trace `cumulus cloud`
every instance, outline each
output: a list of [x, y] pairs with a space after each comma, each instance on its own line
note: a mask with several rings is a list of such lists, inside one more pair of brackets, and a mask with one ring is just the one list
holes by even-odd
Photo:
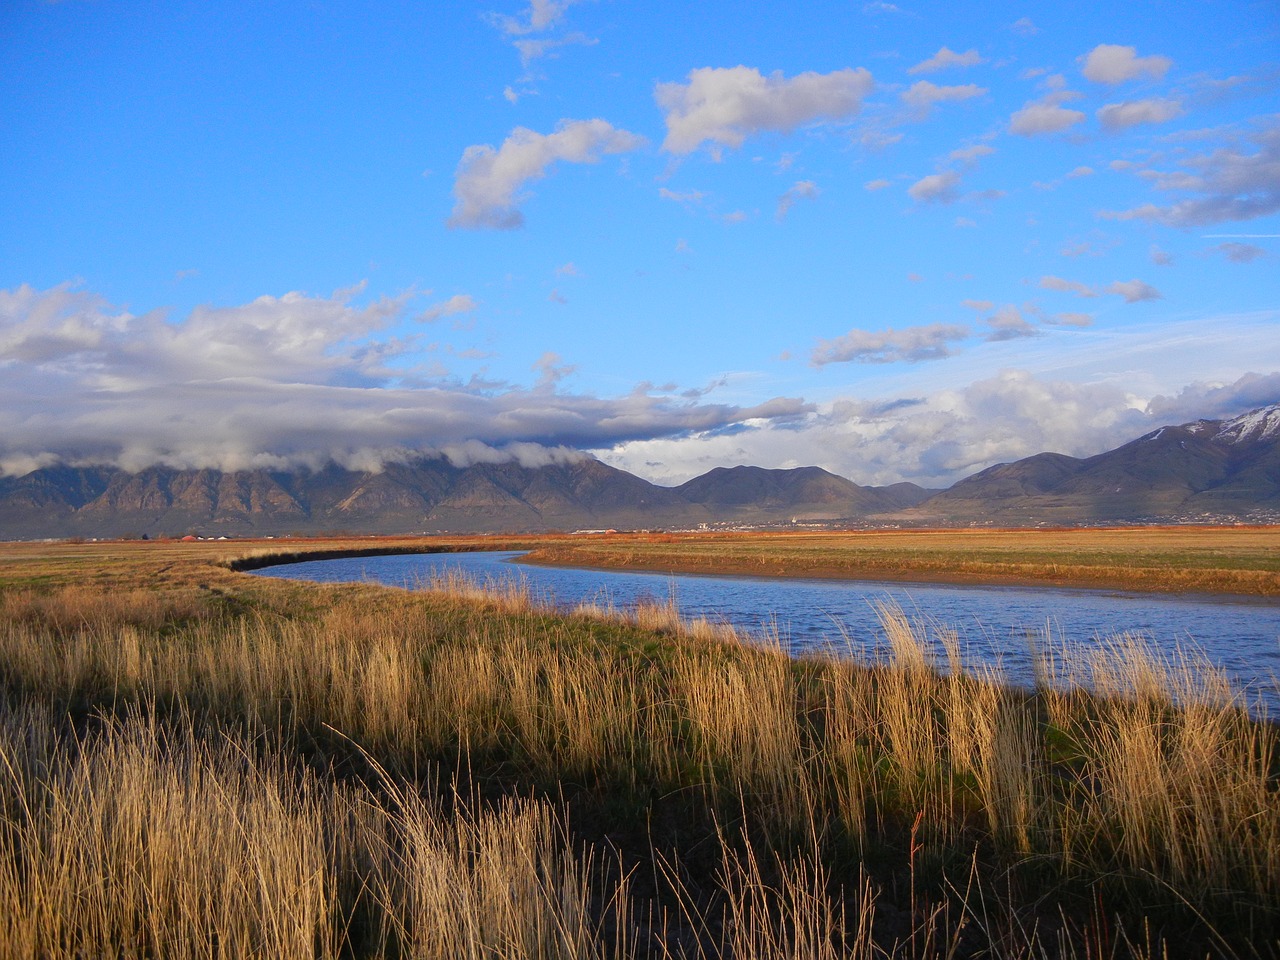
[[602, 155], [627, 152], [639, 148], [645, 140], [600, 119], [561, 122], [554, 133], [546, 135], [518, 126], [497, 150], [489, 145], [470, 146], [464, 152], [455, 175], [454, 192], [456, 203], [448, 224], [453, 227], [511, 229], [523, 225], [523, 216], [516, 206], [523, 199], [518, 193], [527, 182], [542, 178], [554, 162], [595, 163]]
[[1070, 292], [1082, 297], [1096, 297], [1097, 293], [1094, 289], [1080, 282], [1070, 281], [1051, 275], [1041, 276], [1039, 283], [1040, 288], [1064, 292]]
[[1257, 149], [1250, 153], [1247, 146], [1231, 143], [1207, 153], [1182, 160], [1183, 170], [1167, 171], [1139, 168], [1139, 174], [1160, 190], [1193, 195], [1167, 206], [1149, 204], [1123, 211], [1102, 211], [1100, 217], [1118, 220], [1146, 220], [1177, 227], [1205, 226], [1228, 221], [1241, 221], [1269, 215], [1280, 210], [1280, 123], [1272, 117], [1263, 128], [1245, 139]]
[[776, 218], [781, 221], [785, 218], [794, 204], [801, 199], [815, 199], [821, 192], [814, 181], [805, 180], [797, 182], [780, 197], [776, 211]]
[[954, 67], [967, 67], [980, 64], [985, 62], [976, 49], [971, 49], [962, 53], [953, 52], [944, 45], [934, 56], [911, 67], [906, 71], [910, 74], [926, 73]]
[[787, 79], [778, 71], [766, 77], [754, 68], [739, 66], [728, 68], [701, 68], [690, 71], [687, 83], [659, 83], [654, 96], [665, 113], [667, 135], [662, 146], [671, 153], [688, 154], [705, 143], [738, 148], [748, 137], [764, 131], [787, 132], [810, 122], [847, 120], [859, 111], [863, 100], [873, 87], [872, 75], [864, 68], [848, 68], [824, 74], [809, 71]]
[[156, 312], [137, 316], [110, 307], [101, 297], [64, 286], [44, 291], [25, 286], [0, 292], [0, 471], [14, 472], [35, 463], [109, 463], [136, 470], [152, 464], [229, 469], [323, 465], [327, 461], [367, 466], [474, 442], [504, 451], [515, 444], [583, 448], [802, 415], [811, 407], [802, 400], [782, 397], [748, 408], [693, 399], [632, 395], [610, 399], [555, 390], [568, 369], [557, 357], [543, 356], [535, 365], [540, 380], [532, 386], [463, 383], [416, 369], [417, 342], [394, 335], [394, 328], [409, 318], [409, 295], [359, 304], [360, 287], [320, 297], [291, 293], [230, 307], [199, 307], [175, 323]]
[[1162, 78], [1174, 62], [1166, 56], [1154, 55], [1138, 58], [1135, 47], [1109, 44], [1099, 44], [1083, 58], [1082, 74], [1090, 81], [1112, 85], [1118, 84], [1144, 75], [1157, 79]]
[[956, 102], [974, 98], [987, 93], [987, 89], [974, 84], [947, 86], [940, 86], [926, 80], [922, 80], [915, 83], [901, 95], [903, 101], [917, 117], [927, 116], [936, 104], [944, 102]]
[[864, 188], [868, 191], [878, 191], [892, 186], [890, 179], [879, 178], [868, 181], [864, 184]]
[[677, 483], [728, 461], [775, 467], [792, 467], [813, 463], [863, 484], [886, 484], [906, 479], [931, 487], [943, 487], [987, 467], [1049, 450], [1083, 458], [1110, 449], [1158, 426], [1124, 387], [1107, 383], [1079, 383], [1042, 379], [1026, 371], [1008, 370], [961, 387], [914, 396], [880, 400], [837, 399], [791, 422], [732, 432], [710, 432], [677, 439], [639, 440], [596, 451], [607, 463], [653, 476], [662, 482]]
[[1172, 396], [1160, 395], [1149, 400], [1147, 408], [1159, 425], [1184, 423], [1200, 419], [1227, 419], [1258, 408], [1280, 402], [1280, 373], [1261, 374], [1250, 372], [1229, 383], [1197, 382], [1188, 385]]
[[1127, 281], [1116, 281], [1108, 286], [1107, 292], [1122, 296], [1128, 304], [1147, 300], [1162, 299], [1163, 295], [1154, 287], [1138, 279]]
[[1075, 98], [1063, 90], [1036, 101], [1029, 102], [1011, 116], [1009, 129], [1013, 133], [1025, 136], [1031, 136], [1059, 132], [1085, 120], [1085, 113], [1061, 106], [1062, 101]]
[[889, 363], [902, 361], [913, 362], [946, 358], [954, 353], [948, 344], [967, 338], [970, 333], [968, 327], [937, 323], [895, 330], [891, 328], [877, 332], [854, 329], [843, 335], [829, 340], [821, 340], [811, 354], [811, 364], [818, 367], [837, 362]]
[[940, 173], [925, 176], [908, 188], [908, 194], [913, 200], [923, 203], [951, 203], [957, 198], [957, 188], [960, 182], [960, 174], [954, 171], [945, 171]]
[[1167, 122], [1182, 115], [1183, 109], [1180, 101], [1164, 98], [1153, 98], [1136, 101], [1106, 104], [1097, 111], [1097, 116], [1104, 129], [1111, 131], [1121, 130], [1142, 124], [1158, 124]]

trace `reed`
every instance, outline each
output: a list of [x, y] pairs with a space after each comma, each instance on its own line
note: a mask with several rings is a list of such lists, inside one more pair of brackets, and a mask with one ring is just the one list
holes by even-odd
[[670, 602], [631, 612], [600, 606], [560, 616], [518, 586], [449, 580], [420, 595], [363, 586], [210, 591], [10, 590], [0, 594], [0, 898], [4, 956], [808, 957], [1280, 955], [1280, 798], [1276, 731], [1214, 670], [1193, 655], [1162, 659], [1132, 637], [1089, 657], [1042, 639], [1039, 688], [1021, 691], [967, 665], [959, 637], [888, 607], [881, 611], [885, 658], [788, 657], [779, 646], [685, 620]]

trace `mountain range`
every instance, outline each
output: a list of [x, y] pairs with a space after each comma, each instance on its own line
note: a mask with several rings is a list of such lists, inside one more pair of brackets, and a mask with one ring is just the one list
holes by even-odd
[[254, 536], [335, 532], [366, 533], [503, 532], [593, 529], [700, 528], [704, 526], [1021, 525], [1200, 521], [1280, 521], [1280, 408], [1278, 404], [1226, 421], [1206, 420], [1162, 428], [1106, 453], [1082, 459], [1049, 452], [989, 468], [938, 492], [905, 482], [883, 487], [862, 486], [817, 467], [778, 470], [747, 466], [718, 468], [675, 487], [659, 486], [589, 457], [530, 467], [514, 461], [457, 466], [442, 457], [387, 464], [375, 473], [332, 465], [316, 470], [185, 470], [156, 465], [134, 473], [110, 466], [52, 466], [0, 480], [0, 538], [163, 536]]

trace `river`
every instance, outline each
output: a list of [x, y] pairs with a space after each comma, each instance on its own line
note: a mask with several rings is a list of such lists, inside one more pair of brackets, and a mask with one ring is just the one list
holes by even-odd
[[457, 571], [483, 583], [520, 582], [541, 602], [567, 610], [585, 601], [625, 611], [642, 601], [675, 599], [683, 616], [723, 622], [756, 636], [774, 637], [792, 653], [826, 649], [874, 660], [884, 655], [886, 644], [880, 610], [886, 604], [900, 608], [928, 636], [930, 646], [941, 659], [940, 632], [955, 631], [968, 665], [996, 667], [1010, 683], [1032, 684], [1036, 649], [1053, 650], [1060, 661], [1081, 660], [1120, 636], [1137, 637], [1168, 656], [1176, 650], [1199, 653], [1224, 671], [1252, 702], [1260, 698], [1270, 716], [1280, 714], [1280, 604], [1220, 597], [1156, 595], [1132, 592], [1024, 587], [943, 585], [590, 570], [521, 564], [519, 551], [398, 555], [309, 561], [258, 569], [260, 576], [328, 582], [371, 582], [412, 589], [429, 587], [433, 579]]

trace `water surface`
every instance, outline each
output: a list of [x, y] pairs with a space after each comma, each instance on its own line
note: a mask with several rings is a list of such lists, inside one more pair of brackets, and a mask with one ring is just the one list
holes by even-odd
[[640, 602], [675, 598], [682, 615], [726, 623], [757, 636], [775, 637], [792, 653], [828, 647], [872, 659], [883, 654], [886, 643], [879, 613], [883, 604], [895, 605], [922, 625], [940, 657], [939, 630], [956, 632], [968, 664], [998, 666], [1013, 683], [1032, 683], [1033, 648], [1067, 648], [1079, 656], [1121, 635], [1139, 636], [1162, 651], [1198, 650], [1254, 695], [1264, 696], [1270, 716], [1280, 712], [1280, 605], [1227, 598], [1056, 588], [921, 584], [589, 570], [521, 564], [519, 551], [401, 555], [309, 561], [259, 569], [262, 576], [330, 582], [371, 582], [412, 589], [429, 587], [432, 579], [457, 571], [483, 582], [519, 582], [527, 585], [537, 600], [568, 610], [585, 601], [626, 611]]

